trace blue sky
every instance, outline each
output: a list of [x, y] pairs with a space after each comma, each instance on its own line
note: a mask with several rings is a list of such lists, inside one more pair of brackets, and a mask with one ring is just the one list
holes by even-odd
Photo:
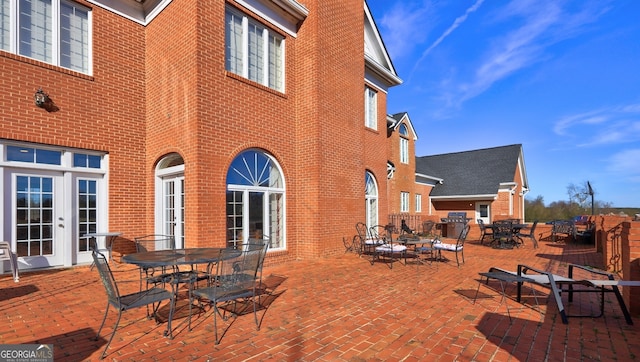
[[567, 186], [572, 183], [578, 185], [590, 180], [597, 200], [610, 203], [616, 207], [640, 207], [640, 0], [577, 0], [573, 1], [551, 0], [367, 0], [396, 70], [405, 83], [390, 89], [387, 113], [408, 112], [418, 135], [416, 155], [422, 156], [522, 143], [530, 190], [528, 199], [543, 196], [545, 203], [568, 199]]

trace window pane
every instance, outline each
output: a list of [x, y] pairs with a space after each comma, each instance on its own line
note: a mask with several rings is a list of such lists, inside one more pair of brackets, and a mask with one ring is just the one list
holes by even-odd
[[89, 35], [88, 24], [88, 12], [77, 8], [67, 3], [61, 2], [60, 11], [60, 65], [67, 68], [82, 72], [88, 72], [89, 65], [88, 62], [89, 58], [88, 39]]
[[89, 155], [88, 158], [88, 167], [90, 168], [94, 168], [98, 169], [101, 168], [101, 161], [102, 157], [101, 156]]
[[283, 38], [273, 35], [269, 35], [269, 40], [269, 87], [277, 90], [282, 91], [284, 87], [283, 86], [283, 61], [282, 57], [283, 53]]
[[34, 157], [35, 151], [33, 148], [29, 148], [12, 146], [7, 146], [7, 161], [34, 162]]
[[0, 49], [5, 50], [9, 50], [10, 48], [10, 4], [10, 0], [0, 0]]
[[24, 0], [19, 2], [19, 54], [43, 61], [52, 62], [52, 11], [51, 0]]
[[263, 83], [264, 75], [263, 62], [264, 50], [263, 29], [255, 24], [249, 23], [248, 44], [248, 66], [249, 64], [248, 73], [249, 71], [248, 78], [259, 83]]
[[43, 164], [61, 165], [61, 151], [56, 151], [36, 149], [36, 163]]
[[283, 185], [280, 172], [271, 159], [261, 152], [251, 150], [244, 152], [235, 158], [231, 165], [227, 174], [227, 184], [256, 186], [267, 187], [282, 187]]
[[87, 155], [81, 154], [74, 154], [73, 157], [73, 166], [76, 167], [86, 167], [86, 163]]
[[225, 22], [226, 26], [225, 43], [226, 52], [225, 57], [225, 69], [234, 73], [242, 75], [243, 68], [242, 53], [243, 46], [242, 45], [242, 18], [236, 14], [227, 10], [225, 16], [226, 17]]

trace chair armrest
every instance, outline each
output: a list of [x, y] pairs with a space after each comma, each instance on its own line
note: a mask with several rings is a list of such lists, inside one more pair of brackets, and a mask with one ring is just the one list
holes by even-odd
[[545, 271], [529, 266], [521, 264], [519, 264], [518, 267], [518, 275], [522, 275], [526, 274], [526, 272], [530, 270], [535, 272], [539, 274], [548, 275], [552, 273], [550, 273]]
[[615, 279], [613, 275], [611, 273], [597, 269], [593, 268], [593, 267], [575, 264], [569, 264], [568, 268], [568, 272], [569, 278], [572, 278], [574, 268], [581, 269], [588, 272], [599, 275], [606, 276], [609, 280], [613, 280]]

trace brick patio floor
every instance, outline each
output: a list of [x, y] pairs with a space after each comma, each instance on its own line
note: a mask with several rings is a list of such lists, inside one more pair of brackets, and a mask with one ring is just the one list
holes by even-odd
[[[175, 319], [174, 340], [163, 337], [164, 323], [157, 325], [146, 317], [145, 308], [125, 312], [105, 360], [130, 361], [156, 360], [199, 361], [221, 360], [228, 361], [580, 361], [588, 360], [617, 361], [636, 360], [640, 354], [640, 318], [634, 315], [635, 325], [627, 325], [613, 295], [606, 294], [605, 316], [600, 318], [570, 318], [568, 326], [563, 324], [553, 301], [549, 300], [546, 288], [536, 288], [544, 315], [509, 298], [502, 303], [496, 282], [480, 287], [477, 301], [473, 302], [478, 286], [478, 272], [487, 271], [493, 265], [514, 271], [519, 262], [566, 276], [566, 266], [569, 262], [598, 266], [598, 257], [591, 246], [542, 242], [537, 250], [528, 245], [515, 250], [496, 250], [472, 241], [466, 244], [466, 263], [459, 268], [452, 262], [405, 266], [396, 262], [392, 270], [384, 264], [370, 265], [369, 260], [350, 253], [334, 257], [310, 261], [300, 261], [265, 267], [265, 279], [275, 287], [266, 309], [259, 312], [261, 330], [256, 331], [252, 314], [241, 316], [231, 324], [218, 347], [214, 343], [212, 316], [210, 311], [194, 316], [193, 329], [189, 331]], [[22, 273], [17, 285], [8, 274], [0, 275], [0, 344], [54, 344], [55, 361], [90, 361], [98, 360], [117, 314], [112, 309], [100, 339], [93, 339], [102, 319], [106, 302], [106, 295], [95, 270], [82, 266], [74, 268]], [[568, 309], [571, 313], [597, 311], [598, 305], [596, 293], [581, 294]], [[117, 279], [132, 281], [122, 289], [137, 288], [138, 273], [134, 267], [117, 263], [113, 269]], [[219, 332], [228, 325], [224, 322], [218, 324]], [[507, 303], [513, 320], [511, 324], [507, 314]], [[515, 287], [510, 287], [507, 294], [514, 296]]]

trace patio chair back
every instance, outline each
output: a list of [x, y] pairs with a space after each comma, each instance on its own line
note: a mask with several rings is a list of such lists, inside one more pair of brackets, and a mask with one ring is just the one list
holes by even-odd
[[[104, 325], [109, 311], [109, 306], [113, 306], [118, 312], [118, 317], [109, 339], [104, 348], [101, 359], [105, 357], [109, 346], [116, 332], [122, 313], [127, 310], [150, 305], [154, 305], [154, 315], [157, 311], [160, 301], [169, 300], [171, 303], [169, 322], [172, 318], [174, 295], [163, 288], [157, 288], [155, 287], [142, 291], [121, 296], [116, 281], [104, 255], [94, 249], [92, 253], [94, 264], [105, 289], [107, 296], [107, 303], [103, 320], [97, 332], [96, 339], [97, 340]], [[170, 330], [170, 323], [167, 329]]]
[[431, 237], [431, 236], [435, 235], [435, 222], [431, 221], [424, 221], [422, 225], [422, 233], [421, 235], [425, 237]]
[[535, 230], [539, 220], [535, 220], [530, 228], [528, 233], [519, 232], [517, 235], [518, 238], [522, 240], [524, 238], [529, 238], [533, 241], [534, 247], [534, 248], [538, 248], [538, 243], [535, 237]]
[[485, 238], [485, 237], [490, 236], [488, 237], [493, 237], [493, 229], [492, 227], [488, 227], [481, 218], [478, 218], [477, 221], [481, 231], [481, 235], [480, 242], [482, 245]]
[[134, 238], [136, 244], [136, 248], [137, 252], [144, 252], [158, 250], [172, 250], [176, 248], [174, 235], [168, 235], [154, 234]]
[[466, 224], [461, 231], [455, 244], [443, 243], [438, 243], [434, 244], [434, 248], [438, 251], [439, 258], [442, 259], [442, 251], [454, 252], [456, 257], [457, 266], [460, 267], [460, 263], [458, 255], [459, 253], [464, 264], [464, 244], [468, 235], [470, 229], [470, 225]]
[[[9, 261], [13, 279], [15, 283], [19, 282], [19, 277], [17, 260], [17, 256], [11, 250], [10, 243], [5, 241], [0, 241], [0, 262], [7, 260]], [[0, 272], [3, 272], [5, 270], [0, 269]]]
[[218, 338], [217, 316], [222, 314], [219, 307], [219, 303], [223, 303], [227, 307], [222, 310], [231, 312], [236, 318], [241, 312], [237, 308], [237, 300], [252, 300], [255, 323], [259, 331], [259, 322], [257, 316], [257, 307], [256, 298], [260, 292], [257, 277], [262, 273], [261, 269], [269, 243], [264, 240], [262, 244], [255, 243], [246, 247], [241, 251], [230, 249], [222, 249], [219, 261], [216, 266], [216, 275], [212, 278], [215, 282], [209, 287], [196, 289], [193, 293], [201, 301], [206, 300], [213, 307], [215, 339], [215, 344], [219, 344], [222, 337]]
[[509, 220], [503, 220], [499, 221], [494, 222], [493, 234], [494, 240], [503, 241], [511, 241], [513, 238], [513, 222]]

